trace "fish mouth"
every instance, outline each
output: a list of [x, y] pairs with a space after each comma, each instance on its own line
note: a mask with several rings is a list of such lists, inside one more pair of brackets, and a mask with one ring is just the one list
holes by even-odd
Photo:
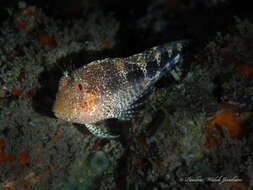
[[52, 110], [54, 114], [56, 117], [56, 118], [64, 120], [70, 122], [75, 122], [79, 123], [79, 119], [75, 112], [74, 113], [74, 109], [72, 105], [71, 107], [71, 103], [67, 102], [63, 102], [58, 99], [57, 99], [54, 104]]
[[[51, 111], [53, 111], [55, 116], [60, 119], [64, 119], [65, 121], [65, 113], [61, 111], [55, 106], [53, 106], [53, 110]], [[55, 104], [54, 103], [54, 105], [55, 105]]]
[[67, 116], [68, 114], [69, 116], [69, 111], [66, 111], [70, 109], [67, 107], [70, 107], [63, 102], [58, 100], [55, 100], [52, 110], [53, 111], [55, 116], [60, 119], [66, 120]]
[[69, 122], [73, 122], [74, 121], [73, 117], [71, 113], [69, 113], [55, 109], [53, 109], [54, 114], [56, 118], [64, 120]]
[[55, 112], [54, 110], [54, 114], [57, 118], [62, 119], [64, 119], [65, 118], [63, 113], [59, 112]]

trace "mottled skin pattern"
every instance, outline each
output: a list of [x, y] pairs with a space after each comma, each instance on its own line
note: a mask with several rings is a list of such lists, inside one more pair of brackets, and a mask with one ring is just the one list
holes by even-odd
[[111, 138], [118, 137], [109, 135], [105, 129], [96, 126], [95, 123], [102, 120], [113, 118], [124, 119], [131, 115], [131, 109], [136, 101], [148, 90], [152, 87], [152, 86], [162, 75], [165, 69], [170, 69], [172, 65], [173, 65], [180, 61], [183, 41], [177, 41], [160, 46], [157, 46], [138, 54], [125, 58], [108, 58], [92, 62], [82, 67], [75, 71], [69, 76], [63, 76], [60, 82], [59, 88], [53, 108], [56, 117], [75, 123], [85, 124], [86, 126], [94, 135], [105, 138]]

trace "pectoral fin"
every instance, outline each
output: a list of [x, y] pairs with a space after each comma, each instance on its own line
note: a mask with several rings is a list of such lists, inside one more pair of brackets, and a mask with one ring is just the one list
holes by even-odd
[[85, 125], [90, 132], [94, 135], [101, 138], [106, 138], [110, 139], [117, 138], [120, 136], [118, 135], [116, 136], [110, 135], [106, 128], [103, 125], [99, 124], [85, 124]]

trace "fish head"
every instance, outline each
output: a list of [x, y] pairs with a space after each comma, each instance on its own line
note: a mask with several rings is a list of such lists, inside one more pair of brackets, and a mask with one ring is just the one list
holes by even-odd
[[92, 85], [89, 85], [89, 81], [82, 77], [77, 76], [73, 75], [74, 76], [63, 76], [60, 81], [58, 90], [54, 104], [52, 109], [56, 117], [70, 122], [84, 124], [96, 122], [98, 119], [99, 114], [97, 114], [98, 102], [97, 93], [93, 90]]

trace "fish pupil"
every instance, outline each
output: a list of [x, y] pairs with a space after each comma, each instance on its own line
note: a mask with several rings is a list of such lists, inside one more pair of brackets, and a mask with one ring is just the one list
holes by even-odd
[[82, 91], [83, 88], [81, 84], [79, 83], [78, 82], [77, 86], [80, 91]]

